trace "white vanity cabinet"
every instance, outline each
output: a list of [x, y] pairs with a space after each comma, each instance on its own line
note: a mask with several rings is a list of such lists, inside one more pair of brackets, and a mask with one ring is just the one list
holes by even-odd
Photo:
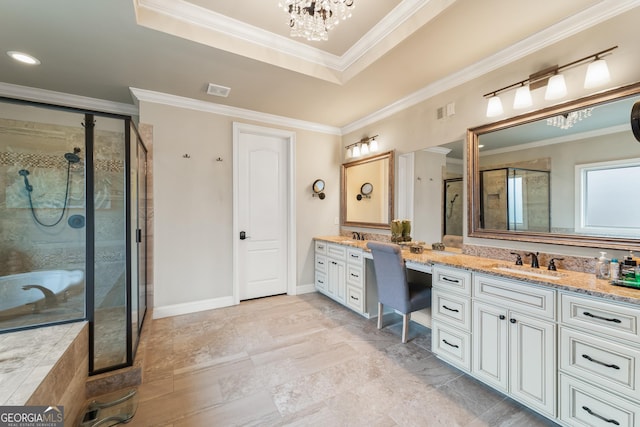
[[618, 303], [608, 300], [562, 292], [560, 296], [560, 337], [559, 342], [560, 396], [559, 417], [562, 423], [567, 425], [622, 426], [640, 426], [640, 330], [640, 307]]
[[477, 378], [506, 393], [511, 397], [552, 418], [556, 416], [556, 355], [555, 290], [517, 281], [504, 279], [476, 273], [473, 278], [473, 335], [472, 343], [473, 353], [472, 374]]
[[470, 371], [471, 367], [471, 280], [472, 276], [471, 271], [438, 265], [433, 265], [432, 276], [432, 351], [440, 358], [465, 371]]
[[320, 292], [356, 311], [361, 314], [365, 314], [366, 307], [365, 262], [362, 249], [339, 244], [316, 240], [315, 245], [315, 288]]

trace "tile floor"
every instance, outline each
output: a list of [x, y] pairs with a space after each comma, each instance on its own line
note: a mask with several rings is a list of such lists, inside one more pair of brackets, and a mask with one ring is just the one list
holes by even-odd
[[129, 426], [480, 426], [544, 426], [555, 425], [437, 359], [430, 351], [430, 330], [413, 323], [410, 336], [412, 340], [404, 346], [400, 341], [401, 317], [388, 319], [390, 326], [378, 332], [375, 320], [367, 320], [323, 296], [315, 293], [298, 296], [280, 296], [244, 302], [238, 306], [152, 321], [145, 351], [143, 383], [139, 388], [139, 407]]

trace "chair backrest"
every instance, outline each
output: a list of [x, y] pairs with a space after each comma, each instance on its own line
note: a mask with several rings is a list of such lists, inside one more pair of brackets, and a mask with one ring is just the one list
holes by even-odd
[[406, 269], [399, 245], [379, 242], [368, 242], [367, 246], [372, 253], [377, 285], [378, 299], [382, 304], [387, 305], [403, 313], [409, 312], [409, 290], [407, 280]]

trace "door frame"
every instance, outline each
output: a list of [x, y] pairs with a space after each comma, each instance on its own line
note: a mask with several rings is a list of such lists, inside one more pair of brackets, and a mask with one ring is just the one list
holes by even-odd
[[233, 305], [240, 304], [240, 285], [238, 275], [240, 266], [239, 253], [239, 238], [240, 226], [238, 222], [239, 196], [239, 138], [242, 133], [247, 134], [277, 137], [285, 139], [287, 161], [286, 162], [286, 191], [287, 231], [287, 252], [286, 256], [287, 262], [287, 270], [285, 275], [287, 282], [287, 294], [292, 295], [297, 294], [296, 275], [296, 226], [295, 181], [295, 132], [265, 127], [237, 122], [233, 122], [233, 218], [232, 233], [233, 247], [232, 251], [233, 263], [233, 272], [232, 276], [233, 288]]

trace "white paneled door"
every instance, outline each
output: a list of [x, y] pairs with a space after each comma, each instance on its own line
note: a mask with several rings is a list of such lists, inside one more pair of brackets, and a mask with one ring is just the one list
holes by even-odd
[[235, 130], [237, 180], [236, 187], [237, 209], [235, 213], [236, 219], [237, 288], [239, 300], [243, 300], [286, 293], [288, 289], [288, 225], [289, 221], [288, 196], [288, 181], [289, 172], [288, 149], [291, 138], [276, 131], [272, 133], [267, 129], [248, 126], [238, 126]]

